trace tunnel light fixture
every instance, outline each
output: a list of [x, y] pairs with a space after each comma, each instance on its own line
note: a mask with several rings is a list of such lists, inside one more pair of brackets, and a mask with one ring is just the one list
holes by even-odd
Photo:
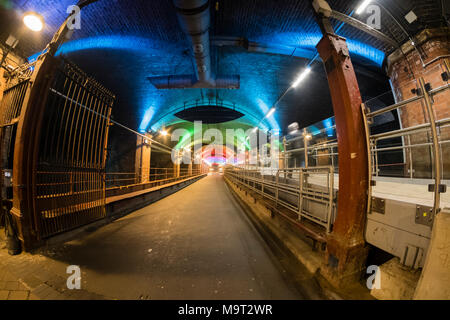
[[272, 107], [268, 112], [266, 116], [266, 118], [270, 117], [272, 115], [274, 115], [272, 114], [276, 111], [275, 107]]
[[304, 132], [303, 135], [306, 140], [311, 140], [312, 139], [312, 135], [310, 133]]
[[43, 29], [44, 25], [44, 19], [42, 16], [35, 12], [26, 12], [23, 17], [23, 21], [26, 27], [35, 32], [41, 31]]
[[160, 131], [161, 135], [166, 136], [168, 135], [168, 132], [166, 130], [162, 130]]
[[356, 10], [356, 14], [358, 14], [358, 15], [362, 13], [367, 7], [370, 4], [371, 0], [364, 0]]
[[304, 70], [298, 77], [294, 82], [292, 85], [293, 88], [296, 88], [300, 83], [301, 82], [305, 79], [308, 74], [310, 73], [311, 69], [312, 68], [308, 67], [304, 69]]

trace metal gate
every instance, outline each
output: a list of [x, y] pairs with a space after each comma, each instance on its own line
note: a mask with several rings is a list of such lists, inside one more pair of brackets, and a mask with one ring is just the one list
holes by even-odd
[[[3, 96], [0, 102], [0, 166], [1, 168], [0, 177], [1, 199], [12, 199], [12, 186], [11, 182], [12, 178], [12, 157], [14, 150], [14, 143], [17, 126], [25, 97], [30, 85], [30, 80], [34, 67], [34, 62], [20, 66], [8, 74], [6, 86], [3, 92]], [[3, 210], [3, 205], [0, 209]]]
[[39, 142], [37, 169], [35, 173], [34, 202], [36, 225], [41, 239], [65, 231], [101, 218], [105, 216], [105, 163], [108, 131], [111, 108], [115, 98], [113, 94], [74, 65], [61, 59], [52, 83], [49, 88], [47, 101], [45, 105]]
[[[13, 197], [14, 206], [11, 212], [19, 226], [19, 236], [28, 248], [34, 246], [33, 242], [78, 227], [106, 216], [105, 203], [105, 174], [106, 152], [111, 111], [115, 96], [108, 90], [73, 64], [62, 58], [54, 58], [47, 53], [40, 56], [36, 62], [24, 65], [18, 68], [11, 74], [0, 105], [0, 137], [2, 178], [2, 199]], [[6, 192], [4, 173], [13, 169], [13, 195]]]

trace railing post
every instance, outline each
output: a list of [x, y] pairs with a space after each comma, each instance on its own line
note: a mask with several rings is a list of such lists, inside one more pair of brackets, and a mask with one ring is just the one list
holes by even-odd
[[304, 147], [305, 167], [306, 168], [308, 168], [308, 145], [307, 132], [306, 128], [304, 128], [303, 133]]
[[298, 207], [298, 220], [301, 220], [302, 211], [303, 203], [303, 168], [300, 168], [299, 171], [299, 194]]
[[279, 170], [277, 170], [276, 179], [276, 207], [278, 207], [279, 193]]
[[334, 168], [331, 166], [329, 170], [329, 208], [327, 226], [327, 232], [329, 233], [331, 230], [331, 218], [333, 210], [334, 190]]
[[420, 88], [422, 92], [429, 121], [430, 121], [430, 125], [432, 137], [433, 170], [435, 183], [434, 186], [434, 198], [433, 213], [434, 215], [439, 212], [440, 204], [440, 194], [439, 189], [441, 182], [441, 164], [440, 149], [437, 130], [434, 113], [432, 106], [431, 98], [427, 89], [425, 83], [424, 79], [420, 76], [419, 81]]
[[261, 170], [262, 181], [261, 186], [261, 190], [263, 197], [264, 195], [264, 170], [265, 169]]
[[370, 130], [368, 121], [367, 116], [366, 116], [369, 110], [368, 109], [364, 103], [362, 103], [361, 106], [361, 110], [364, 127], [364, 135], [366, 142], [367, 150], [368, 158], [367, 156], [368, 166], [368, 173], [367, 171], [368, 179], [367, 202], [367, 213], [370, 214], [371, 212], [371, 207], [372, 185], [372, 162], [371, 151], [370, 134]]
[[331, 164], [334, 170], [334, 158], [333, 151], [334, 153], [333, 149], [335, 149], [331, 146], [330, 145], [330, 150]]
[[379, 174], [378, 155], [377, 145], [377, 141], [375, 138], [373, 146], [374, 153], [375, 165], [375, 174], [378, 178]]
[[408, 152], [409, 158], [409, 163], [410, 179], [414, 178], [413, 177], [413, 161], [412, 156], [411, 143], [411, 139], [409, 133], [408, 135], [408, 144], [409, 148]]

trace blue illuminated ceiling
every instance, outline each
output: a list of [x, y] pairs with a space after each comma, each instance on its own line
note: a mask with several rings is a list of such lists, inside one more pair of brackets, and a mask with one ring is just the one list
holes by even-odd
[[[188, 104], [213, 100], [234, 106], [245, 115], [240, 121], [252, 126], [259, 125], [263, 128], [285, 130], [290, 123], [296, 121], [301, 127], [323, 120], [333, 115], [326, 77], [320, 60], [314, 63], [311, 75], [298, 88], [287, 94], [278, 106], [274, 116], [259, 122], [284, 90], [288, 88], [299, 72], [315, 53], [314, 46], [320, 38], [320, 32], [313, 18], [307, 1], [287, 0], [217, 1], [212, 1], [211, 12], [212, 62], [214, 74], [239, 74], [241, 78], [240, 90], [217, 89], [198, 89], [156, 90], [146, 77], [174, 74], [192, 74], [192, 62], [187, 51], [188, 47], [187, 40], [178, 25], [173, 4], [171, 0], [100, 0], [82, 10], [81, 30], [77, 30], [70, 41], [61, 48], [60, 53], [65, 55], [112, 90], [118, 98], [113, 112], [115, 119], [137, 129], [156, 129], [181, 121], [172, 115]], [[357, 74], [363, 96], [372, 97], [390, 89], [380, 67], [385, 55], [383, 44], [359, 31], [345, 25], [339, 33], [348, 38], [349, 49], [357, 68]], [[46, 22], [44, 33], [21, 42], [21, 49], [29, 56], [42, 49], [66, 17], [66, 8], [75, 1], [23, 0], [11, 2], [19, 17], [22, 11], [32, 10], [42, 14]], [[342, 12], [349, 12], [359, 1], [329, 0], [332, 7]], [[251, 47], [223, 45], [223, 39], [234, 39], [247, 38]]]

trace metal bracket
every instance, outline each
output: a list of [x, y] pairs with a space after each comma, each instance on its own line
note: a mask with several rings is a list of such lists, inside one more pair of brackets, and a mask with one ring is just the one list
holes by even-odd
[[371, 211], [374, 212], [381, 214], [385, 214], [385, 200], [380, 198], [374, 197], [372, 197], [371, 200]]
[[418, 224], [429, 226], [431, 227], [433, 223], [434, 217], [433, 211], [433, 207], [424, 206], [418, 205], [416, 205], [415, 223]]
[[335, 19], [350, 25], [364, 32], [393, 47], [396, 48], [400, 45], [395, 40], [385, 34], [370, 26], [354, 18], [347, 15], [334, 10], [332, 10], [331, 17]]
[[[446, 193], [447, 189], [447, 185], [445, 184], [439, 184], [438, 188], [438, 192], [441, 193]], [[428, 187], [428, 191], [431, 192], [435, 192], [435, 184], [429, 184]]]
[[414, 94], [416, 94], [418, 96], [422, 96], [423, 94], [421, 89], [419, 88], [413, 88], [412, 90], [411, 88], [411, 93]]

